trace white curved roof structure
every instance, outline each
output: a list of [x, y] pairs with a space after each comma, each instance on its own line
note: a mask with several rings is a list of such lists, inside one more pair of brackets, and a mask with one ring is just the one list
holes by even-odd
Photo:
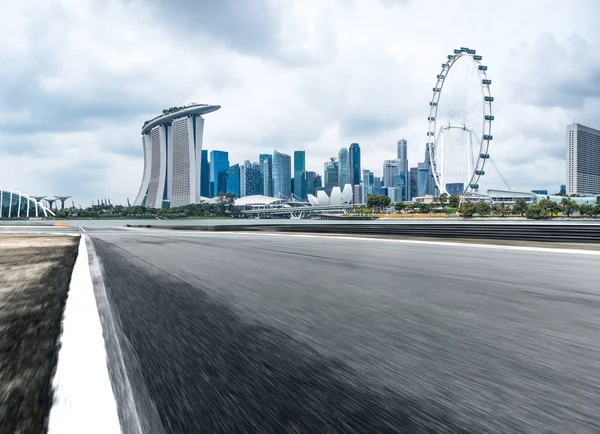
[[326, 193], [325, 191], [321, 190], [317, 192], [317, 199], [319, 206], [328, 206], [330, 205], [330, 201], [329, 197]]
[[330, 205], [336, 206], [341, 205], [342, 205], [342, 192], [339, 186], [335, 186], [334, 188], [333, 186], [330, 196]]
[[0, 218], [15, 218], [38, 217], [45, 217], [54, 216], [54, 213], [46, 207], [42, 205], [34, 198], [16, 191], [9, 189], [2, 189], [0, 186]]
[[309, 202], [312, 206], [318, 206], [319, 204], [318, 200], [317, 199], [314, 195], [308, 193], [307, 198]]
[[342, 192], [342, 203], [344, 204], [348, 204], [352, 203], [353, 197], [353, 188], [351, 184], [345, 184], [343, 189]]
[[234, 205], [237, 206], [245, 206], [260, 205], [264, 206], [282, 202], [282, 200], [277, 198], [261, 195], [253, 195], [249, 196], [246, 196], [235, 200]]
[[307, 197], [309, 202], [312, 206], [338, 206], [352, 204], [353, 196], [353, 189], [351, 184], [345, 184], [343, 191], [337, 186], [332, 188], [331, 194], [329, 197], [324, 190], [317, 191], [317, 197], [316, 197], [308, 193]]

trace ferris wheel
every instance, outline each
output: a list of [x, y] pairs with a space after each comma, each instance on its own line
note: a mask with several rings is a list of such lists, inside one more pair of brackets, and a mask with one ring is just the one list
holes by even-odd
[[453, 194], [464, 196], [478, 191], [480, 177], [485, 174], [484, 167], [486, 162], [490, 157], [488, 151], [492, 140], [491, 129], [493, 119], [492, 104], [494, 100], [490, 92], [491, 80], [487, 78], [487, 67], [481, 63], [482, 56], [476, 54], [476, 50], [463, 47], [454, 50], [454, 54], [448, 55], [435, 85], [429, 111], [428, 148], [434, 178], [440, 193]]

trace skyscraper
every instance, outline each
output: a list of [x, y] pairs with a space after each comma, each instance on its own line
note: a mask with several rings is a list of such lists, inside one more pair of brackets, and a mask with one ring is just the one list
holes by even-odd
[[201, 163], [202, 140], [204, 124], [203, 114], [218, 110], [221, 106], [191, 104], [186, 106], [164, 110], [163, 114], [145, 122], [141, 131], [144, 150], [144, 170], [141, 185], [135, 200], [133, 204], [154, 208], [168, 208], [200, 202], [201, 179], [200, 175]]
[[575, 123], [567, 126], [567, 194], [600, 194], [600, 131]]
[[394, 178], [396, 174], [400, 173], [401, 169], [401, 162], [397, 158], [392, 160], [385, 160], [383, 166], [383, 183], [384, 187], [395, 187], [395, 182]]
[[316, 174], [315, 179], [315, 191], [319, 191], [319, 190], [323, 189], [323, 183], [322, 178], [320, 174]]
[[294, 151], [294, 194], [298, 199], [302, 200], [306, 194], [303, 190], [303, 175], [306, 169], [305, 158], [305, 151]]
[[273, 197], [288, 199], [291, 197], [291, 158], [289, 155], [281, 153], [274, 149], [273, 158]]
[[251, 163], [247, 160], [244, 164], [243, 169], [243, 176], [241, 180], [241, 186], [240, 188], [242, 196], [260, 195], [264, 194], [264, 177], [259, 163], [255, 162]]
[[239, 163], [229, 167], [227, 171], [226, 185], [227, 185], [226, 189], [226, 193], [231, 193], [238, 197], [239, 199], [240, 195], [240, 167]]
[[210, 168], [208, 156], [208, 150], [202, 150], [201, 158], [200, 175], [200, 195], [207, 198], [210, 197]]
[[416, 196], [417, 198], [418, 185], [417, 180], [418, 182], [418, 168], [416, 167], [412, 167], [414, 168], [410, 168], [409, 173], [409, 196], [408, 200], [413, 200]]
[[362, 196], [363, 200], [366, 200], [367, 195], [374, 194], [374, 173], [367, 169], [364, 169], [362, 179], [363, 177], [363, 191]]
[[266, 196], [273, 197], [273, 160], [271, 155], [267, 154], [260, 154], [261, 164], [261, 170], [263, 174], [263, 186], [264, 190], [263, 194]]
[[348, 148], [342, 147], [338, 154], [338, 185], [343, 189], [346, 184], [350, 184], [350, 171], [351, 173]]
[[219, 193], [225, 193], [227, 189], [227, 171], [229, 167], [228, 152], [224, 151], [214, 150], [210, 152], [210, 193], [211, 193], [210, 197], [217, 197]]
[[402, 190], [402, 195], [401, 200], [405, 201], [409, 200], [410, 192], [409, 183], [410, 185], [410, 175], [408, 162], [407, 151], [407, 142], [404, 138], [397, 141], [397, 158], [400, 162], [400, 173], [403, 175], [405, 186]]
[[329, 162], [324, 163], [324, 187], [326, 194], [330, 195], [333, 188], [334, 187], [338, 186], [339, 171], [339, 167], [335, 157], [332, 157]]
[[405, 139], [401, 139], [397, 141], [397, 159], [402, 160], [408, 160], [407, 153], [407, 142]]
[[417, 174], [417, 197], [422, 197], [428, 195], [428, 185], [430, 176], [429, 175], [429, 168], [425, 162], [421, 162], [423, 163], [418, 163]]
[[361, 174], [361, 152], [360, 147], [358, 143], [351, 143], [349, 150], [349, 161], [351, 169], [350, 176], [350, 183], [353, 185], [359, 185], [361, 180], [360, 178]]
[[[312, 171], [306, 171], [308, 172], [304, 172], [303, 180], [305, 195], [311, 194], [312, 196], [316, 195], [316, 173]], [[306, 197], [303, 197], [303, 200], [306, 200]]]

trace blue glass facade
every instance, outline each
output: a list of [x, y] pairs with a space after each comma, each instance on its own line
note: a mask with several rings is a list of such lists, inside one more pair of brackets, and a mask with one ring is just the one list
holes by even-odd
[[350, 171], [351, 173], [348, 148], [342, 147], [338, 154], [338, 166], [339, 164], [338, 173], [338, 185], [343, 189], [346, 184], [350, 184]]
[[295, 196], [300, 199], [303, 199], [307, 196], [303, 188], [303, 181], [302, 183], [304, 173], [306, 170], [305, 151], [294, 151], [294, 178], [295, 182], [293, 191]]
[[227, 193], [231, 193], [235, 195], [235, 197], [240, 197], [240, 167], [239, 163], [229, 167], [227, 171], [226, 186], [227, 184], [226, 191]]
[[350, 175], [350, 183], [353, 185], [359, 185], [361, 181], [361, 152], [360, 147], [358, 143], [351, 143], [349, 150], [349, 160], [351, 172]]
[[211, 151], [210, 156], [210, 191], [211, 195], [208, 197], [217, 197], [220, 192], [225, 193], [227, 189], [227, 171], [229, 167], [228, 152], [215, 150], [217, 151]]
[[416, 167], [412, 167], [414, 168], [410, 168], [409, 175], [409, 196], [408, 200], [413, 200], [416, 196], [417, 198], [418, 185], [417, 187], [418, 168]]
[[210, 197], [210, 167], [208, 157], [208, 150], [202, 150], [201, 153], [200, 178], [200, 195], [203, 197]]
[[283, 154], [275, 150], [274, 149], [273, 158], [273, 197], [288, 199], [291, 197], [291, 158], [288, 154]]
[[269, 197], [273, 197], [274, 193], [273, 184], [273, 157], [268, 154], [260, 154], [260, 161], [261, 169], [263, 176], [263, 194]]
[[330, 195], [332, 188], [338, 186], [339, 174], [339, 166], [337, 161], [329, 161], [324, 164], [324, 189], [327, 194]]

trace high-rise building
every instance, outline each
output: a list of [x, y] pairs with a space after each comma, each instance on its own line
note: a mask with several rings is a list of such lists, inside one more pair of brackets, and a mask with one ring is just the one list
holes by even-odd
[[210, 152], [210, 180], [209, 180], [211, 189], [210, 193], [211, 193], [210, 197], [217, 197], [219, 193], [225, 193], [227, 189], [227, 172], [229, 165], [228, 152], [224, 151], [214, 150]]
[[429, 144], [426, 144], [425, 159], [423, 163], [418, 163], [417, 172], [417, 197], [422, 197], [427, 195], [436, 196], [438, 195], [439, 191], [435, 182], [431, 161], [429, 153]]
[[394, 178], [396, 174], [400, 173], [401, 169], [401, 162], [397, 158], [392, 160], [385, 160], [383, 166], [383, 183], [385, 187], [395, 187], [395, 182]]
[[134, 203], [151, 208], [166, 208], [180, 206], [200, 202], [201, 180], [200, 172], [201, 166], [201, 157], [204, 122], [202, 115], [218, 110], [221, 106], [192, 104], [187, 106], [174, 108], [163, 111], [162, 115], [145, 122], [141, 131], [144, 150], [144, 169], [142, 182]]
[[562, 184], [564, 185], [560, 185], [560, 193], [564, 195], [566, 194], [566, 185]]
[[418, 163], [417, 174], [417, 197], [422, 197], [428, 195], [428, 186], [430, 177], [429, 172], [429, 168], [426, 162]]
[[403, 201], [407, 200], [408, 181], [407, 179], [406, 172], [400, 171], [394, 175], [394, 181], [393, 188], [395, 188], [396, 194], [395, 198], [391, 199], [397, 201], [401, 200]]
[[406, 201], [409, 200], [410, 192], [409, 183], [410, 185], [410, 175], [408, 161], [407, 146], [407, 142], [405, 139], [397, 140], [397, 158], [400, 162], [400, 173], [402, 173], [404, 178], [405, 186], [402, 190], [402, 197], [400, 200]]
[[374, 180], [374, 173], [367, 169], [362, 170], [362, 177], [363, 181], [362, 185], [363, 189], [362, 196], [363, 200], [366, 200], [367, 195], [372, 194], [374, 194], [373, 186]]
[[207, 198], [210, 197], [210, 168], [208, 156], [208, 150], [202, 150], [201, 156], [200, 177], [201, 181], [200, 182], [200, 195]]
[[338, 154], [338, 184], [342, 189], [346, 184], [350, 184], [350, 174], [351, 170], [349, 158], [349, 153], [347, 148], [342, 147]]
[[353, 196], [352, 203], [355, 204], [362, 204], [364, 203], [363, 194], [363, 186], [362, 184], [360, 185], [354, 185], [353, 188]]
[[339, 174], [339, 167], [335, 157], [332, 157], [329, 162], [324, 163], [324, 188], [327, 195], [330, 195], [333, 187], [339, 186], [338, 182]]
[[461, 195], [464, 190], [464, 183], [460, 182], [456, 182], [458, 183], [446, 183], [446, 190], [448, 194], [452, 196], [453, 195], [457, 196]]
[[567, 126], [567, 195], [578, 194], [582, 195], [587, 194], [600, 194], [600, 131], [580, 124], [575, 123]]
[[274, 149], [273, 158], [273, 197], [288, 199], [291, 197], [291, 158], [289, 155], [281, 153]]
[[303, 190], [303, 175], [306, 170], [305, 151], [294, 151], [294, 190], [293, 188], [294, 194], [298, 199], [302, 200], [306, 194]]
[[361, 181], [360, 177], [361, 175], [361, 152], [360, 147], [358, 143], [351, 143], [349, 150], [349, 161], [351, 169], [350, 176], [350, 181], [351, 185], [359, 185]]
[[[315, 172], [311, 171], [306, 171], [308, 172], [304, 172], [303, 178], [304, 190], [307, 197], [309, 195], [307, 194], [316, 195], [316, 178], [317, 176]], [[304, 197], [301, 199], [305, 200], [308, 198]]]
[[226, 188], [226, 193], [233, 193], [236, 197], [240, 198], [240, 172], [241, 172], [239, 163], [234, 165], [229, 167], [226, 173], [227, 174], [226, 183], [227, 187]]
[[383, 185], [382, 179], [379, 177], [373, 177], [373, 194], [378, 195], [384, 195], [385, 191]]
[[323, 189], [323, 182], [322, 178], [320, 174], [316, 174], [315, 181], [315, 190], [318, 191]]
[[273, 190], [273, 157], [269, 154], [259, 154], [261, 170], [263, 175], [263, 186], [264, 190], [263, 194], [266, 196], [273, 197], [274, 193]]
[[262, 195], [264, 194], [264, 176], [261, 169], [260, 163], [255, 162], [251, 163], [248, 159], [242, 167], [242, 173], [240, 190], [241, 196]]
[[402, 160], [408, 160], [407, 151], [407, 142], [405, 139], [401, 139], [397, 141], [397, 159]]
[[418, 188], [417, 186], [418, 174], [417, 176], [418, 170], [417, 166], [409, 169], [409, 191], [410, 192], [408, 200], [413, 200], [417, 195]]

